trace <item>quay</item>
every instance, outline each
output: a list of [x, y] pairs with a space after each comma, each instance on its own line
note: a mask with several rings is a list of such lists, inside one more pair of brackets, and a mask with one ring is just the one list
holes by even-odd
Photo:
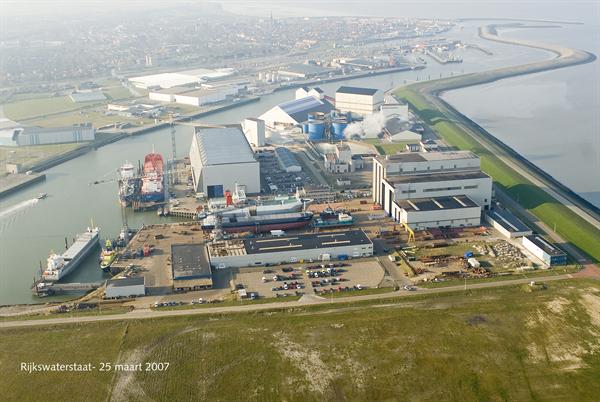
[[31, 185], [45, 180], [47, 175], [38, 173], [28, 174], [18, 174], [10, 174], [6, 176], [0, 178], [0, 198], [10, 194], [16, 191]]

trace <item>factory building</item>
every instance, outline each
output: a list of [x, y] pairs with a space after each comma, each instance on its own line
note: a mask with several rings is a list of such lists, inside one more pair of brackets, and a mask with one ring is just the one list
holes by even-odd
[[385, 104], [381, 105], [380, 110], [386, 119], [393, 117], [397, 117], [405, 122], [409, 121], [409, 114], [408, 105], [399, 103], [389, 104]]
[[251, 146], [256, 147], [261, 147], [265, 145], [265, 123], [263, 120], [255, 118], [246, 118], [241, 124], [243, 132]]
[[373, 244], [366, 234], [361, 230], [349, 230], [347, 231], [297, 235], [291, 236], [228, 240], [211, 243], [207, 246], [211, 265], [216, 268], [242, 267], [261, 266], [267, 264], [292, 263], [311, 260], [316, 261], [327, 261], [333, 259], [368, 257], [373, 255]]
[[0, 146], [18, 146], [41, 145], [68, 143], [75, 143], [91, 141], [95, 140], [95, 130], [90, 123], [83, 123], [65, 127], [47, 128], [32, 126], [24, 126], [6, 119], [0, 119]]
[[377, 89], [342, 86], [336, 91], [335, 98], [335, 107], [340, 111], [345, 113], [349, 112], [364, 116], [372, 114], [380, 110], [380, 108], [383, 103], [383, 92]]
[[246, 187], [246, 193], [260, 193], [260, 183], [259, 164], [243, 132], [238, 128], [206, 128], [196, 127], [189, 154], [195, 191], [203, 194], [209, 198], [222, 198], [227, 190], [233, 191], [238, 184]]
[[307, 120], [309, 113], [313, 113], [318, 112], [326, 114], [330, 113], [333, 107], [327, 100], [316, 98], [312, 96], [308, 96], [303, 98], [293, 100], [282, 103], [272, 108], [260, 116], [259, 119], [264, 120], [266, 125], [271, 128], [282, 127], [293, 127]]
[[238, 94], [240, 88], [233, 86], [221, 86], [210, 89], [203, 87], [198, 88], [182, 87], [178, 86], [169, 88], [150, 91], [148, 96], [150, 100], [173, 103], [183, 104], [195, 106], [200, 106], [224, 101]]
[[331, 173], [345, 173], [352, 172], [363, 167], [363, 162], [362, 158], [353, 158], [349, 145], [342, 143], [338, 143], [335, 147], [335, 152], [329, 152], [324, 154], [324, 166], [327, 171]]
[[549, 266], [559, 265], [563, 265], [567, 263], [567, 254], [540, 236], [537, 235], [524, 236], [522, 241], [523, 246], [542, 261]]
[[321, 99], [324, 97], [324, 93], [322, 89], [318, 87], [311, 88], [304, 86], [299, 88], [298, 88], [295, 93], [295, 99], [300, 99], [304, 98], [308, 96], [312, 96], [316, 98]]
[[300, 164], [293, 153], [288, 149], [284, 147], [276, 147], [275, 150], [276, 157], [282, 169], [288, 173], [295, 172], [301, 172], [302, 168]]
[[528, 236], [532, 235], [532, 230], [519, 219], [517, 217], [507, 210], [497, 209], [488, 211], [485, 215], [485, 220], [493, 227], [506, 237], [509, 238]]
[[128, 78], [128, 82], [137, 87], [149, 90], [194, 85], [213, 80], [221, 79], [235, 74], [235, 70], [228, 68], [220, 69], [198, 69], [176, 72], [172, 72], [149, 75]]
[[[373, 158], [373, 201], [381, 205], [389, 216], [412, 227], [417, 227], [440, 221], [440, 226], [463, 226], [480, 223], [481, 209], [489, 209], [492, 193], [492, 179], [480, 170], [480, 159], [469, 151], [453, 151], [449, 152], [425, 153], [404, 153]], [[399, 202], [405, 200], [427, 200], [436, 205], [436, 199], [444, 199], [448, 197], [452, 198], [448, 207], [441, 208], [436, 212], [439, 219], [431, 220], [425, 218], [427, 214], [419, 214], [420, 209], [416, 209], [410, 204]], [[479, 211], [477, 220], [473, 219], [475, 207], [470, 204], [475, 204]], [[410, 209], [403, 212], [404, 206]], [[444, 202], [437, 201], [441, 206]], [[414, 217], [413, 221], [406, 220]]]
[[176, 291], [187, 291], [209, 289], [213, 287], [212, 272], [211, 267], [203, 244], [172, 244], [171, 249], [173, 288]]
[[392, 216], [396, 221], [405, 223], [414, 230], [423, 230], [428, 228], [449, 227], [476, 226], [480, 224], [481, 212], [481, 207], [468, 197], [464, 196], [439, 197], [407, 199], [397, 201], [393, 201], [392, 210]]
[[145, 296], [146, 291], [145, 286], [145, 278], [140, 276], [141, 277], [136, 277], [113, 279], [107, 280], [105, 290], [104, 299], [110, 299], [125, 298], [130, 297]]
[[334, 70], [317, 66], [310, 64], [295, 63], [279, 69], [278, 74], [282, 79], [292, 80], [297, 79], [302, 79], [313, 78], [321, 76], [326, 76], [335, 71]]

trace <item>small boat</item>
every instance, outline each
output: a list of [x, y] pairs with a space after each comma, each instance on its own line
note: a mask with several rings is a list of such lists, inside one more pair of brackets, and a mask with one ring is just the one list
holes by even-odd
[[47, 198], [48, 194], [46, 193], [39, 193], [39, 194], [36, 198], [39, 200]]
[[103, 250], [101, 255], [100, 268], [101, 268], [103, 272], [109, 272], [112, 264], [116, 258], [117, 253], [113, 250]]

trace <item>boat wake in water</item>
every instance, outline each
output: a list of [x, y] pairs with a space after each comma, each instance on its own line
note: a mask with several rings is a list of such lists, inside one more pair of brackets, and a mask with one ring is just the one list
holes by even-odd
[[30, 208], [37, 204], [39, 201], [39, 199], [35, 198], [34, 199], [26, 200], [9, 207], [6, 209], [0, 211], [0, 235], [11, 225], [23, 214]]

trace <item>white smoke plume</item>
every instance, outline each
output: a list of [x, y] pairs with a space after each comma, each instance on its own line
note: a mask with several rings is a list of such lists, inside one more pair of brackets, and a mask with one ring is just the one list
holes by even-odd
[[360, 122], [355, 122], [348, 125], [344, 131], [344, 133], [348, 138], [352, 138], [354, 136], [358, 136], [362, 138], [376, 138], [383, 129], [385, 125], [386, 117], [382, 112], [378, 112], [364, 118], [364, 120]]

